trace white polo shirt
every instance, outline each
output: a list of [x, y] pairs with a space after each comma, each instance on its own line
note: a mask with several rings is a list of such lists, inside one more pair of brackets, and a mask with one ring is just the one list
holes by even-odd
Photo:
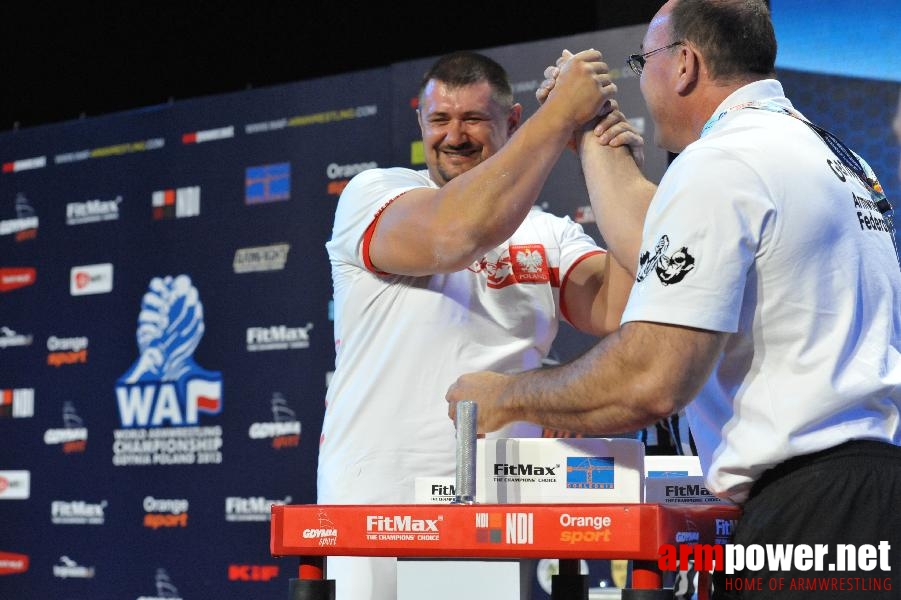
[[[560, 301], [560, 287], [573, 267], [585, 258], [602, 251], [578, 224], [534, 208], [513, 236], [467, 269], [452, 273], [418, 277], [376, 273], [368, 262], [368, 231], [382, 209], [397, 196], [416, 187], [437, 187], [424, 171], [393, 168], [366, 170], [352, 179], [340, 198], [331, 240], [327, 244], [334, 282], [336, 369], [328, 390], [319, 456], [318, 495], [319, 503], [401, 503], [413, 501], [413, 481], [418, 476], [454, 476], [456, 452], [454, 425], [447, 415], [446, 389], [462, 374], [482, 370], [515, 372], [539, 367], [549, 351], [565, 312]], [[541, 427], [520, 422], [495, 434], [504, 437], [532, 437], [541, 435]]]
[[[686, 408], [710, 490], [719, 495], [743, 503], [754, 481], [768, 468], [794, 456], [826, 449], [852, 439], [875, 439], [901, 444], [901, 276], [890, 237], [866, 187], [852, 174], [841, 169], [835, 155], [807, 125], [791, 116], [748, 108], [731, 111], [712, 126], [708, 133], [685, 149], [668, 168], [650, 207], [645, 225], [639, 275], [622, 320], [658, 322], [731, 333], [724, 352], [698, 397]], [[791, 108], [778, 81], [764, 80], [745, 86], [726, 99], [715, 114], [748, 101], [770, 101]]]

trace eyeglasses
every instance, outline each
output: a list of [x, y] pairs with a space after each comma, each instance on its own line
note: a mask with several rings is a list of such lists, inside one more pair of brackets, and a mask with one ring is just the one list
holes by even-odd
[[641, 54], [633, 54], [628, 57], [627, 63], [634, 73], [639, 76], [641, 75], [646, 62], [646, 58], [656, 53], [684, 44], [684, 41], [678, 41], [666, 46]]

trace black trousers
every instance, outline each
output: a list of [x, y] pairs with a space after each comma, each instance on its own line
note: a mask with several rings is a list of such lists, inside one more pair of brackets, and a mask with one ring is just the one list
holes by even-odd
[[[729, 575], [721, 571], [714, 572], [714, 599], [726, 600], [771, 598], [781, 600], [810, 599], [835, 599], [840, 600], [901, 598], [901, 447], [874, 441], [852, 441], [824, 451], [797, 457], [767, 471], [754, 486], [735, 531], [733, 543], [747, 548], [752, 545], [762, 545], [764, 554], [768, 545], [826, 545], [822, 571], [798, 569], [795, 562], [787, 569], [770, 569], [765, 559], [762, 570], [749, 569]], [[852, 555], [857, 563], [853, 570], [829, 570], [829, 564], [839, 565], [839, 548], [845, 557]], [[864, 545], [873, 546], [873, 552], [859, 549]]]

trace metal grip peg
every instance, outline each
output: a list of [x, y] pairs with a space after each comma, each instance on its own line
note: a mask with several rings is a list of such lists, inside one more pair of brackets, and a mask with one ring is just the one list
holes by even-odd
[[475, 502], [476, 488], [475, 478], [476, 468], [477, 407], [474, 401], [459, 401], [456, 407], [456, 479], [454, 504], [471, 504]]

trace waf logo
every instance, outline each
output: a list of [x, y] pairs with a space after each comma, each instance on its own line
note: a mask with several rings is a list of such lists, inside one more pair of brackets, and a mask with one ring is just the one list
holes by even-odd
[[484, 272], [488, 275], [488, 287], [496, 289], [519, 283], [549, 283], [551, 276], [544, 246], [539, 244], [511, 245], [499, 253], [490, 254], [470, 266], [469, 270], [477, 273]]
[[566, 487], [580, 489], [614, 489], [614, 457], [567, 457], [567, 472]]
[[140, 354], [132, 366], [117, 380], [116, 391], [121, 423], [124, 427], [192, 426], [198, 423], [200, 413], [219, 414], [222, 407], [222, 373], [203, 369], [192, 358], [204, 333], [203, 309], [198, 292], [187, 275], [153, 278], [143, 298], [138, 318], [137, 343]]

